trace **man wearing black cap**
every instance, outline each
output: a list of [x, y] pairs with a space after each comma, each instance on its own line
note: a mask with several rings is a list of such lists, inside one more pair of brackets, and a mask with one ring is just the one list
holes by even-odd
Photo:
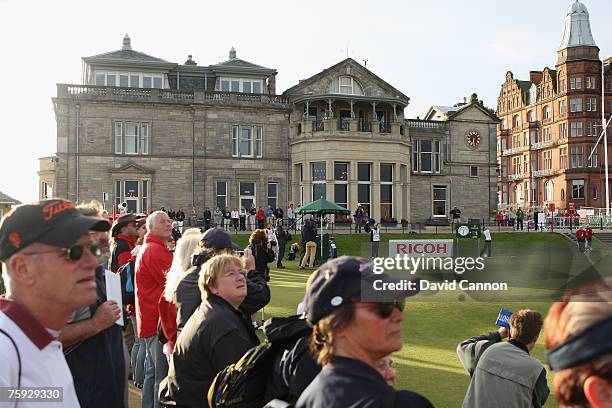
[[301, 395], [296, 405], [297, 408], [323, 407], [332, 408], [367, 406], [378, 407], [383, 406], [429, 408], [433, 405], [421, 395], [408, 391], [396, 391], [388, 385], [377, 369], [379, 363], [382, 358], [402, 348], [401, 327], [403, 319], [404, 297], [416, 294], [418, 289], [410, 291], [375, 291], [382, 283], [400, 283], [385, 274], [374, 274], [372, 263], [361, 258], [343, 256], [329, 261], [320, 267], [307, 290], [304, 300], [307, 320], [313, 325], [311, 349], [323, 369]]
[[[193, 267], [184, 272], [179, 281], [174, 298], [177, 309], [177, 329], [179, 334], [189, 318], [202, 302], [201, 293], [198, 283], [199, 274], [203, 264], [215, 255], [226, 251], [239, 250], [238, 246], [232, 242], [229, 234], [221, 229], [214, 228], [206, 231], [203, 236], [200, 243], [201, 252], [194, 256]], [[255, 261], [251, 253], [246, 257], [247, 265], [247, 295], [240, 306], [240, 310], [247, 315], [254, 314], [270, 302], [270, 293], [265, 272], [255, 271]]]
[[[62, 406], [78, 407], [79, 403], [75, 391], [72, 376], [66, 363], [58, 337], [60, 331], [77, 308], [96, 302], [95, 269], [99, 263], [95, 255], [99, 249], [93, 245], [88, 231], [106, 231], [111, 227], [107, 220], [80, 215], [71, 201], [55, 199], [16, 207], [3, 218], [0, 224], [0, 260], [3, 265], [3, 277], [7, 289], [6, 296], [0, 300], [0, 386], [18, 390], [27, 387], [55, 387], [62, 392]], [[22, 401], [19, 406], [25, 407], [38, 405]]]

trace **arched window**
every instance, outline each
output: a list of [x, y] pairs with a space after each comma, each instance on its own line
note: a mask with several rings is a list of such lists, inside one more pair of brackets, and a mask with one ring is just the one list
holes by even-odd
[[507, 119], [503, 119], [502, 122], [502, 129], [506, 130], [507, 128], [508, 130], [508, 126]]
[[520, 202], [522, 198], [521, 197], [521, 185], [519, 184], [518, 183], [515, 187], [514, 191], [515, 197], [515, 203], [516, 203]]
[[548, 180], [545, 184], [545, 201], [549, 202], [554, 200], [554, 185], [552, 180]]
[[520, 115], [515, 115], [513, 121], [513, 127], [520, 127], [521, 125], [521, 119]]
[[550, 119], [552, 116], [552, 110], [550, 105], [548, 105], [544, 107], [544, 111], [543, 113], [544, 119]]
[[350, 76], [340, 76], [332, 82], [332, 93], [336, 93], [352, 95], [364, 95], [363, 89], [356, 79]]

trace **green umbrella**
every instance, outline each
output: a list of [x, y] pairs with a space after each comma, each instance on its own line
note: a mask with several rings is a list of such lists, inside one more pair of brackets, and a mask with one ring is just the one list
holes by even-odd
[[300, 214], [318, 214], [322, 215], [327, 214], [350, 214], [350, 210], [347, 209], [341, 206], [322, 198], [321, 198], [305, 205], [301, 206], [295, 210], [295, 213]]
[[321, 253], [321, 257], [323, 257], [323, 215], [328, 214], [350, 214], [350, 210], [322, 198], [320, 198], [310, 203], [302, 206], [301, 206], [295, 210], [295, 213], [300, 214], [315, 214], [320, 215], [321, 223], [321, 243], [320, 247]]

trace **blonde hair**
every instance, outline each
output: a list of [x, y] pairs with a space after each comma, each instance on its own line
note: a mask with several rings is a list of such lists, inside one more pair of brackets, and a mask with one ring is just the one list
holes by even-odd
[[203, 235], [199, 229], [200, 228], [189, 228], [184, 233], [181, 239], [179, 239], [176, 246], [172, 263], [166, 277], [166, 283], [164, 291], [164, 297], [168, 302], [172, 302], [174, 294], [179, 283], [179, 280], [183, 272], [190, 268], [193, 254]]
[[204, 264], [201, 269], [198, 282], [202, 294], [209, 292], [209, 288], [217, 285], [217, 281], [221, 273], [228, 270], [232, 266], [244, 267], [243, 260], [242, 258], [234, 254], [228, 253], [224, 253], [214, 256], [205, 263]]
[[98, 217], [102, 216], [104, 211], [102, 203], [97, 200], [92, 200], [88, 201], [84, 201], [80, 202], [76, 205], [76, 209], [82, 214], [86, 216]]
[[[585, 330], [612, 316], [612, 279], [607, 279], [605, 284], [582, 288], [575, 295], [567, 296], [565, 300], [552, 305], [545, 320], [546, 346], [549, 350], [565, 342], [569, 337]], [[590, 406], [584, 394], [583, 386], [586, 379], [592, 376], [598, 376], [610, 382], [612, 381], [612, 351], [598, 356], [594, 359], [578, 366], [565, 369], [555, 373], [553, 381], [556, 399], [563, 406]]]

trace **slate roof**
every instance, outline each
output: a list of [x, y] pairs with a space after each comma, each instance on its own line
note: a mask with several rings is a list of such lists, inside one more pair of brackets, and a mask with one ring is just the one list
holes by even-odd
[[14, 205], [21, 204], [21, 202], [15, 199], [14, 199], [0, 191], [0, 204], [12, 204]]
[[101, 60], [118, 61], [116, 60], [126, 61], [145, 62], [170, 63], [170, 62], [138, 51], [132, 50], [121, 49], [119, 50], [113, 51], [88, 57], [82, 58], [85, 60]]
[[458, 110], [460, 108], [452, 106], [433, 105], [432, 107], [440, 111], [445, 114], [448, 114], [449, 112], [453, 112]]
[[227, 67], [248, 68], [261, 69], [273, 71], [275, 70], [255, 64], [238, 58], [234, 58], [217, 64], [211, 66], [214, 67]]

